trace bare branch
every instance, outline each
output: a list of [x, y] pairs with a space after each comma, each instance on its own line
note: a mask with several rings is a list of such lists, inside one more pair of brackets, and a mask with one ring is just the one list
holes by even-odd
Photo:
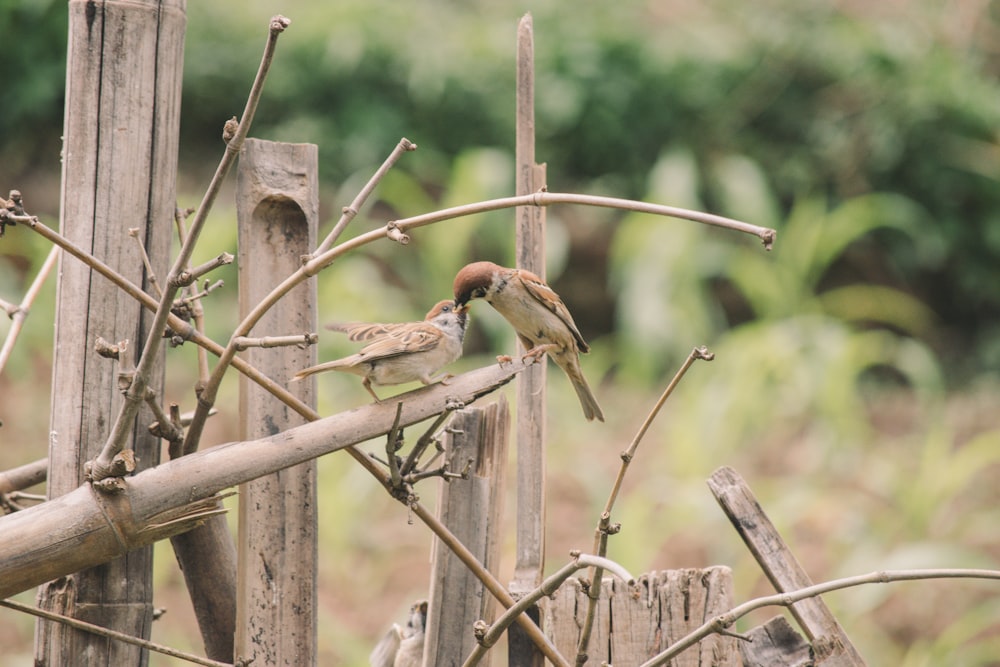
[[403, 137], [389, 156], [361, 190], [349, 206], [343, 208], [342, 215], [330, 233], [309, 257], [314, 257], [327, 251], [336, 241], [350, 222], [357, 214], [377, 185], [381, 181], [392, 166], [397, 162], [404, 152], [417, 150], [417, 145]]
[[220, 189], [222, 181], [235, 160], [246, 137], [259, 101], [266, 76], [271, 64], [278, 37], [290, 23], [287, 18], [276, 16], [271, 19], [269, 33], [261, 63], [250, 92], [242, 119], [232, 139], [227, 142], [225, 152], [196, 213], [187, 237], [168, 275], [164, 292], [159, 303], [137, 367], [134, 381], [126, 393], [123, 403], [109, 437], [97, 458], [91, 462], [89, 474], [97, 481], [111, 474], [111, 462], [117, 452], [121, 451], [130, 433], [130, 427], [137, 413], [159, 352], [161, 339], [171, 315], [171, 307], [181, 283], [180, 279], [189, 263], [196, 243]]
[[8, 608], [52, 621], [61, 623], [73, 628], [137, 646], [196, 664], [211, 667], [234, 667], [229, 663], [224, 663], [181, 651], [153, 642], [70, 617], [22, 604], [13, 600], [0, 600], [0, 605]]
[[[595, 532], [594, 552], [602, 557], [607, 555], [608, 537], [620, 531], [620, 525], [611, 523], [611, 516], [613, 508], [624, 481], [624, 477], [642, 439], [664, 404], [686, 373], [696, 360], [711, 360], [715, 357], [705, 347], [700, 347], [692, 350], [649, 413], [627, 449], [621, 455], [622, 463]], [[588, 589], [588, 605], [577, 648], [576, 665], [585, 664], [593, 626], [596, 617], [597, 605], [600, 596], [603, 571], [598, 566], [590, 574], [590, 585]]]
[[174, 279], [174, 287], [182, 287], [187, 286], [193, 283], [203, 275], [221, 266], [231, 264], [234, 260], [234, 255], [224, 252], [211, 260], [193, 268], [182, 270]]
[[497, 199], [453, 207], [421, 215], [394, 221], [396, 227], [402, 231], [445, 220], [489, 211], [522, 206], [549, 206], [555, 204], [572, 204], [619, 209], [683, 219], [751, 234], [759, 237], [767, 250], [771, 249], [776, 237], [776, 231], [737, 220], [699, 211], [626, 199], [589, 195], [540, 191], [532, 194]]
[[233, 339], [233, 344], [237, 351], [243, 351], [251, 347], [268, 348], [294, 346], [302, 348], [318, 343], [318, 334], [314, 333], [306, 333], [283, 336], [270, 336], [254, 338], [246, 337], [237, 337]]
[[17, 306], [5, 309], [13, 321], [2, 348], [0, 348], [0, 373], [4, 369], [19, 335], [42, 286], [54, 267], [59, 256], [59, 251], [58, 247], [53, 247], [25, 295], [21, 303]]
[[150, 285], [155, 291], [159, 297], [162, 297], [162, 290], [158, 284], [157, 279], [146, 250], [145, 245], [139, 235], [140, 228], [128, 228], [128, 235], [136, 241], [146, 272], [146, 278]]

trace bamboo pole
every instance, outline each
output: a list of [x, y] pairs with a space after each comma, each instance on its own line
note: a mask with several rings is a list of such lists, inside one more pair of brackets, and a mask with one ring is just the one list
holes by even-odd
[[399, 425], [406, 427], [443, 412], [458, 401], [466, 405], [508, 383], [525, 365], [517, 359], [509, 364], [495, 364], [451, 378], [447, 385], [436, 384], [414, 390], [377, 404], [370, 404], [257, 440], [230, 442], [175, 459], [130, 477], [117, 479], [118, 493], [98, 492], [88, 483], [60, 497], [0, 519], [0, 598], [8, 597], [40, 584], [108, 561], [127, 552], [191, 529], [214, 512], [217, 493], [242, 483], [388, 433], [396, 417], [396, 402], [403, 402]]
[[[133, 226], [156, 272], [167, 267], [174, 206], [186, 0], [109, 0], [99, 3], [70, 0], [61, 205], [62, 233], [131, 281], [142, 286], [145, 276], [141, 254], [127, 234]], [[137, 303], [108, 282], [93, 279], [89, 266], [61, 259], [58, 284], [49, 451], [48, 494], [51, 499], [76, 490], [84, 479], [84, 463], [97, 456], [121, 407], [118, 372], [129, 371], [150, 326], [150, 318]], [[87, 572], [62, 571], [63, 577], [39, 590], [40, 607], [137, 636], [148, 637], [152, 616], [152, 551], [142, 550]], [[36, 625], [35, 664], [55, 665], [144, 665], [148, 656], [144, 650], [42, 620]], [[144, 429], [151, 413], [144, 407], [138, 424], [128, 424], [130, 445], [141, 469], [157, 464], [160, 443]], [[98, 357], [92, 350], [98, 335], [112, 342], [131, 341], [118, 363]], [[162, 360], [150, 387], [162, 384]]]
[[[240, 489], [236, 655], [255, 664], [291, 664], [304, 666], [316, 663], [317, 529], [316, 461], [311, 460], [243, 484]], [[318, 192], [318, 147], [310, 144], [291, 144], [248, 139], [240, 156], [237, 192], [239, 251], [240, 317], [245, 317], [272, 288], [277, 277], [293, 273], [316, 244], [319, 211]], [[245, 439], [270, 435], [302, 423], [306, 420], [242, 375], [240, 383], [241, 437]], [[276, 336], [317, 330], [316, 281], [315, 277], [293, 289], [266, 314], [254, 328], [263, 335]], [[297, 370], [316, 364], [316, 346], [295, 345], [274, 348], [250, 347], [243, 356], [252, 365], [278, 382], [287, 383]], [[304, 404], [316, 408], [316, 384], [315, 378], [288, 387]]]
[[[499, 567], [509, 428], [509, 408], [502, 394], [498, 401], [483, 408], [473, 407], [457, 411], [452, 419], [445, 444], [450, 470], [458, 473], [469, 464], [469, 479], [450, 480], [443, 484], [439, 505], [439, 515], [442, 521], [495, 576]], [[495, 605], [494, 598], [485, 591], [483, 585], [443, 543], [435, 540], [424, 658], [425, 665], [460, 665], [476, 644], [471, 628], [479, 620], [492, 621]]]
[[[533, 589], [540, 583], [544, 567], [545, 509], [546, 363], [541, 363], [529, 368], [517, 381], [517, 469], [516, 552], [514, 578], [509, 587], [515, 597]], [[519, 22], [517, 44], [516, 148], [516, 194], [523, 197], [545, 188], [545, 166], [535, 163], [534, 68], [533, 25], [531, 14], [525, 14]], [[529, 270], [545, 280], [545, 208], [525, 206], [516, 208], [516, 266]], [[528, 665], [541, 665], [543, 660], [532, 642], [516, 626], [511, 628], [509, 650], [511, 664]], [[537, 623], [541, 617], [537, 605], [527, 612]], [[522, 354], [526, 351], [518, 341], [518, 348]]]

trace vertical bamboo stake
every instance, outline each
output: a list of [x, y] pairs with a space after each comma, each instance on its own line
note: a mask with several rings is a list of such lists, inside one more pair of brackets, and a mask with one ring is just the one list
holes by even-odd
[[[254, 664], [307, 666], [316, 664], [316, 597], [317, 525], [315, 461], [310, 461], [241, 485], [236, 656]], [[248, 139], [240, 158], [237, 198], [239, 241], [240, 312], [245, 315], [285, 277], [301, 267], [301, 258], [315, 248], [318, 222], [318, 151], [315, 145], [277, 143]], [[242, 439], [269, 436], [304, 422], [303, 418], [241, 375], [240, 396]], [[255, 331], [260, 337], [313, 332], [316, 328], [316, 278], [293, 289], [258, 324]], [[251, 347], [245, 354], [249, 362], [281, 384], [287, 382], [297, 370], [316, 363], [315, 346], [273, 348]], [[307, 404], [315, 407], [315, 380], [290, 385], [290, 389]]]
[[[441, 520], [490, 572], [497, 574], [499, 566], [509, 425], [509, 408], [502, 394], [499, 400], [482, 408], [474, 407], [457, 411], [452, 419], [446, 444], [451, 470], [457, 472], [471, 462], [469, 480], [452, 480], [443, 484], [439, 512]], [[424, 665], [460, 665], [476, 645], [470, 627], [480, 619], [492, 622], [495, 604], [494, 598], [485, 591], [483, 585], [445, 545], [435, 539], [432, 577], [424, 659]]]
[[[206, 656], [212, 659], [232, 663], [236, 622], [237, 560], [236, 550], [226, 515], [220, 513], [206, 519], [204, 523], [191, 530], [171, 537], [171, 545], [183, 574], [204, 644]], [[222, 502], [216, 502], [214, 509], [222, 510]]]
[[[186, 0], [108, 0], [101, 2], [69, 1], [66, 97], [61, 202], [61, 233], [137, 284], [144, 284], [143, 263], [135, 243], [128, 238], [128, 228], [137, 226], [154, 270], [163, 273], [168, 265], [175, 191]], [[84, 483], [83, 464], [98, 455], [121, 404], [117, 373], [132, 366], [152, 318], [132, 299], [74, 259], [64, 254], [60, 260], [54, 349], [48, 492], [50, 498], [64, 494]], [[38, 590], [40, 607], [136, 636], [148, 637], [152, 616], [151, 548], [133, 552], [108, 564], [53, 581]], [[148, 658], [144, 650], [42, 620], [36, 625], [35, 664], [56, 665], [145, 665]], [[140, 470], [157, 464], [160, 443], [145, 430], [152, 417], [145, 408], [134, 426], [132, 444]], [[93, 350], [98, 335], [112, 342], [131, 341], [121, 363], [98, 357]], [[155, 389], [162, 385], [162, 374], [149, 385]]]
[[[515, 571], [510, 591], [516, 596], [530, 590], [540, 583], [544, 566], [545, 523], [545, 397], [546, 363], [534, 364], [519, 376], [517, 387], [517, 504]], [[545, 165], [535, 164], [534, 57], [532, 16], [524, 14], [518, 26], [517, 51], [516, 139], [516, 195], [532, 194], [545, 186]], [[519, 207], [516, 211], [516, 266], [532, 271], [545, 280], [545, 207]], [[509, 649], [511, 664], [541, 664], [542, 658], [516, 626], [511, 629]], [[537, 623], [540, 615], [536, 608], [528, 612]]]

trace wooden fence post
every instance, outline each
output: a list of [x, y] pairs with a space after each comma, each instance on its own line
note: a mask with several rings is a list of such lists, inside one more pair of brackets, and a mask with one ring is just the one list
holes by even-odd
[[[260, 665], [314, 665], [316, 660], [316, 600], [317, 522], [315, 461], [310, 461], [241, 485], [239, 509], [240, 516], [236, 656]], [[240, 158], [237, 198], [239, 241], [240, 312], [242, 317], [287, 276], [301, 267], [301, 258], [315, 248], [318, 222], [318, 150], [315, 145], [278, 143], [247, 139]], [[242, 376], [239, 395], [243, 439], [272, 435], [304, 422], [302, 417]], [[254, 327], [256, 337], [316, 332], [316, 278], [293, 289]], [[244, 354], [249, 362], [279, 383], [287, 383], [296, 371], [316, 363], [315, 346], [273, 348], [250, 347]], [[303, 401], [315, 408], [315, 378], [288, 386]]]
[[[129, 237], [131, 228], [144, 246], [154, 270], [162, 279], [168, 267], [175, 196], [186, 0], [108, 0], [99, 3], [72, 0], [68, 3], [69, 21], [61, 205], [61, 233], [134, 282], [149, 288], [137, 242]], [[49, 452], [48, 494], [51, 499], [76, 489], [84, 482], [83, 463], [96, 457], [106, 441], [123, 401], [116, 380], [119, 366], [129, 366], [141, 351], [151, 317], [139, 304], [77, 260], [64, 254], [61, 258], [58, 285]], [[152, 549], [145, 548], [101, 566], [52, 581], [39, 589], [38, 606], [147, 639], [152, 617]], [[36, 627], [35, 664], [56, 665], [145, 665], [149, 656], [142, 649], [41, 620]], [[154, 419], [145, 407], [135, 425], [131, 443], [141, 471], [158, 463], [160, 444], [145, 428]], [[98, 357], [93, 348], [98, 335], [111, 342], [130, 340], [123, 364]], [[149, 386], [156, 391], [162, 387], [162, 368], [159, 379], [151, 378]]]
[[[728, 567], [715, 566], [704, 569], [684, 569], [653, 572], [641, 575], [633, 587], [617, 579], [604, 579], [588, 652], [588, 664], [638, 665], [653, 657], [709, 619], [732, 608], [732, 573]], [[588, 589], [576, 578], [570, 578], [556, 591], [546, 609], [545, 620], [547, 632], [563, 655], [575, 655], [580, 638], [580, 632], [588, 606]], [[670, 661], [671, 667], [742, 667], [736, 638], [714, 634]]]
[[[510, 423], [508, 404], [501, 394], [499, 399], [483, 408], [473, 407], [457, 411], [451, 419], [445, 445], [451, 469], [457, 473], [470, 464], [469, 480], [457, 479], [444, 483], [439, 503], [439, 518], [491, 573], [497, 574], [499, 567], [506, 468]], [[461, 665], [476, 644], [471, 627], [478, 620], [492, 621], [495, 601], [484, 589], [483, 585], [445, 545], [435, 539], [423, 665]]]

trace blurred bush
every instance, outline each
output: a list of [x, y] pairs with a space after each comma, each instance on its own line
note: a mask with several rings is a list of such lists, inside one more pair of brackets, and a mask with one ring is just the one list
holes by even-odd
[[[822, 197], [832, 205], [873, 191], [904, 195], [924, 212], [918, 233], [878, 232], [844, 254], [827, 279], [842, 283], [857, 279], [901, 289], [939, 316], [922, 337], [948, 361], [948, 376], [957, 381], [1000, 366], [1000, 292], [986, 287], [1000, 282], [1000, 172], [998, 59], [994, 39], [1000, 19], [991, 3], [963, 3], [946, 10], [935, 3], [913, 0], [891, 6], [769, 0], [761, 3], [665, 1], [643, 4], [584, 3], [571, 12], [554, 0], [531, 3], [536, 31], [538, 158], [548, 163], [552, 189], [597, 191], [632, 197], [645, 195], [649, 173], [665, 154], [687, 155], [699, 177], [694, 194], [704, 207], [761, 223], [790, 211], [804, 197]], [[398, 167], [414, 180], [411, 191], [435, 196], [450, 175], [449, 163], [465, 150], [484, 147], [512, 153], [514, 50], [517, 10], [484, 1], [423, 7], [380, 0], [362, 3], [190, 2], [182, 127], [185, 174], [197, 174], [216, 161], [221, 121], [240, 112], [271, 12], [282, 11], [294, 20], [279, 52], [255, 129], [258, 136], [320, 145], [323, 181], [330, 192], [376, 165], [403, 135], [421, 146]], [[45, 167], [55, 175], [64, 70], [65, 4], [20, 0], [0, 7], [0, 23], [28, 38], [0, 53], [5, 82], [4, 114], [0, 114], [0, 181], [14, 183], [25, 173]], [[611, 330], [608, 305], [597, 298], [576, 305], [583, 328], [599, 333]], [[741, 190], [746, 168], [773, 193], [764, 211]], [[395, 202], [406, 213], [419, 212], [422, 196]]]
[[[721, 462], [754, 472], [755, 491], [821, 577], [854, 574], [882, 566], [996, 565], [997, 488], [986, 479], [1000, 467], [994, 406], [945, 392], [959, 386], [983, 387], [1000, 371], [1000, 173], [997, 8], [988, 2], [842, 3], [792, 0], [622, 3], [534, 1], [538, 160], [547, 162], [550, 189], [631, 197], [712, 211], [779, 229], [774, 252], [763, 252], [756, 240], [685, 222], [569, 206], [548, 209], [548, 278], [564, 297], [594, 351], [583, 361], [610, 418], [601, 436], [579, 420], [577, 402], [560, 374], [550, 372], [552, 504], [554, 544], [586, 548], [616, 458], [579, 450], [580, 443], [628, 441], [652, 394], [694, 345], [708, 344], [719, 359], [689, 375], [644, 444], [619, 513], [626, 528], [611, 547], [634, 570], [725, 561], [737, 570], [739, 593], [755, 590], [746, 553], [718, 536], [728, 530], [701, 482]], [[347, 234], [383, 221], [513, 192], [514, 50], [518, 10], [503, 3], [287, 2], [218, 0], [189, 3], [182, 125], [182, 205], [194, 204], [221, 151], [220, 125], [242, 109], [271, 14], [282, 12], [294, 21], [282, 38], [253, 132], [256, 137], [319, 144], [324, 211], [334, 219], [403, 135], [420, 145], [391, 171]], [[372, 595], [407, 596], [425, 580], [399, 574], [400, 550], [419, 551], [424, 533], [398, 531], [399, 513], [354, 465], [329, 456], [322, 461], [325, 505], [346, 509], [325, 537], [324, 581], [338, 592], [326, 602], [340, 662], [362, 661], [385, 613], [366, 602]], [[453, 272], [472, 257], [513, 262], [509, 211], [416, 230], [410, 246], [375, 245], [335, 263], [320, 279], [321, 319], [415, 319], [448, 293]], [[57, 177], [65, 50], [65, 2], [17, 0], [0, 4], [0, 23], [18, 42], [0, 51], [5, 93], [0, 122], [0, 190]], [[885, 664], [996, 664], [996, 596], [914, 585], [931, 598], [873, 587], [835, 600], [877, 662]], [[14, 228], [0, 244], [0, 297], [17, 301], [48, 248]], [[510, 329], [487, 308], [475, 307], [464, 367], [514, 349]], [[234, 250], [233, 212], [216, 210], [203, 255]], [[324, 413], [365, 397], [357, 383], [327, 380]], [[49, 187], [48, 202], [28, 191], [29, 208], [56, 217], [58, 189]], [[41, 350], [52, 338], [44, 327], [18, 344]], [[321, 357], [350, 350], [333, 336], [323, 335]], [[229, 334], [217, 303], [210, 324], [216, 340]], [[27, 373], [31, 362], [22, 359], [1, 381]]]

